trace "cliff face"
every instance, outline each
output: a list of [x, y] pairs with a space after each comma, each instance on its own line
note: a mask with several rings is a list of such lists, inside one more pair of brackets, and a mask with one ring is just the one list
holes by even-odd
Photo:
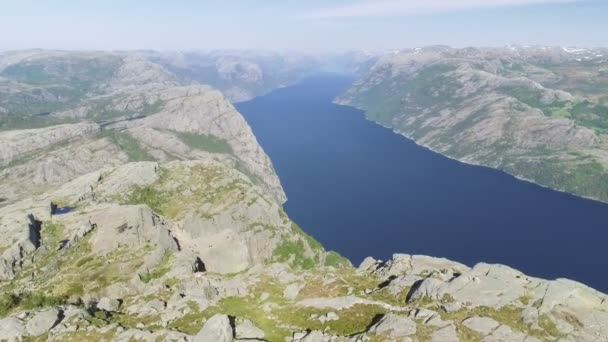
[[[0, 83], [18, 84], [12, 93], [0, 93], [0, 106], [4, 106], [5, 115], [0, 122], [5, 129], [14, 129], [0, 132], [0, 172], [4, 180], [1, 186], [5, 204], [32, 193], [39, 193], [81, 175], [106, 166], [116, 166], [128, 161], [149, 160], [163, 161], [196, 159], [203, 155], [227, 161], [251, 177], [281, 204], [286, 199], [271, 163], [243, 118], [220, 93], [206, 86], [198, 85], [180, 86], [175, 76], [160, 66], [140, 57], [121, 54], [32, 51], [7, 54], [1, 74]], [[20, 101], [32, 94], [57, 91], [59, 87], [67, 95], [27, 101], [27, 105], [19, 106]], [[14, 130], [40, 126], [36, 129]]]
[[[0, 335], [14, 341], [26, 336], [50, 340], [119, 340], [126, 339], [190, 341], [230, 341], [234, 340], [301, 341], [602, 341], [607, 340], [608, 297], [579, 283], [563, 279], [549, 281], [530, 277], [503, 265], [476, 264], [473, 268], [445, 259], [397, 254], [385, 262], [368, 258], [356, 269], [334, 252], [328, 252], [291, 222], [275, 199], [229, 164], [208, 158], [194, 161], [136, 162], [87, 174], [41, 195], [0, 208], [0, 231], [11, 238], [0, 241], [0, 292]], [[51, 203], [59, 204], [52, 216]]]
[[[506, 266], [479, 264], [472, 268], [446, 259], [398, 254], [386, 262], [367, 258], [357, 269], [335, 252], [329, 252], [292, 222], [281, 208], [285, 198], [276, 174], [243, 118], [221, 94], [205, 86], [173, 84], [161, 67], [141, 68], [141, 58], [133, 66], [116, 66], [116, 73], [103, 85], [93, 84], [77, 101], [54, 111], [41, 121], [11, 111], [7, 115], [43, 128], [1, 131], [0, 238], [0, 339], [64, 341], [101, 340], [192, 341], [608, 341], [608, 296], [570, 280], [550, 281], [529, 277]], [[64, 53], [35, 52], [49, 58], [71, 59]], [[146, 70], [164, 75], [156, 82]], [[15, 56], [0, 60], [0, 66], [15, 60]]]
[[364, 109], [370, 119], [392, 128], [422, 145], [445, 155], [465, 162], [492, 167], [551, 188], [605, 201], [608, 200], [608, 189], [602, 180], [607, 176], [606, 139], [606, 123], [608, 112], [604, 90], [608, 81], [605, 69], [605, 50], [585, 50], [573, 53], [560, 48], [462, 49], [435, 47], [410, 50], [384, 56], [337, 101]]

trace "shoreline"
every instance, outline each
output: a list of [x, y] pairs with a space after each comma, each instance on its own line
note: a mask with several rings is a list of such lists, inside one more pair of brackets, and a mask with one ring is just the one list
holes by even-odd
[[441, 156], [460, 163], [466, 165], [486, 168], [500, 172], [517, 180], [535, 185], [545, 189], [551, 190], [586, 200], [597, 202], [604, 204], [608, 204], [608, 200], [604, 200], [590, 196], [586, 196], [573, 193], [563, 189], [558, 189], [547, 186], [522, 176], [509, 173], [501, 169], [481, 164], [481, 163], [465, 161], [438, 151], [427, 145], [423, 144], [404, 133], [397, 130], [397, 129], [385, 125], [369, 118], [366, 111], [360, 108], [346, 104], [341, 103], [334, 100], [334, 103], [338, 105], [342, 105], [351, 107], [361, 111], [366, 120], [391, 131], [391, 132], [405, 138], [418, 146]]

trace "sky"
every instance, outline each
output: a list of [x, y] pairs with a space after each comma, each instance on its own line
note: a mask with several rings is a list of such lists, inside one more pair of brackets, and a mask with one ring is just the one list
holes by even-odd
[[211, 49], [250, 49], [325, 52], [358, 49], [396, 49], [439, 44], [454, 46], [555, 45], [585, 47], [608, 47], [608, 0], [323, 0], [126, 0], [18, 0], [12, 1], [0, 0], [0, 50], [31, 48], [122, 50], [137, 49], [180, 50]]

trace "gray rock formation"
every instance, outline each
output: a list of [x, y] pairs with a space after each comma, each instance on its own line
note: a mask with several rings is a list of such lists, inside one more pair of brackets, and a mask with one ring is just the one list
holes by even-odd
[[113, 299], [106, 297], [100, 299], [96, 306], [98, 309], [110, 312], [115, 312], [119, 309], [121, 304], [120, 300], [116, 299]]
[[228, 316], [224, 315], [215, 315], [208, 320], [200, 331], [195, 337], [193, 341], [196, 342], [228, 342], [233, 341], [233, 330]]
[[17, 341], [23, 337], [27, 335], [27, 332], [23, 321], [15, 317], [8, 317], [0, 320], [0, 336], [5, 339], [9, 341]]
[[382, 317], [379, 321], [368, 329], [369, 333], [380, 335], [387, 335], [394, 338], [398, 338], [402, 339], [408, 336], [414, 335], [416, 332], [416, 326], [415, 322], [410, 319], [406, 317], [402, 317], [392, 314], [387, 314]]
[[241, 340], [265, 340], [265, 334], [259, 327], [255, 326], [253, 322], [249, 320], [242, 320], [241, 322], [237, 322], [235, 329], [235, 338]]
[[54, 308], [39, 312], [34, 313], [32, 318], [27, 321], [26, 327], [26, 331], [29, 336], [38, 336], [43, 334], [47, 332], [53, 328], [61, 319], [61, 312]]

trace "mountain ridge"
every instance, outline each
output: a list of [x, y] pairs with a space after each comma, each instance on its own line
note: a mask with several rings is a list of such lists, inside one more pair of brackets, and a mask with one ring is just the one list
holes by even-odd
[[[66, 53], [34, 52], [45, 56], [44, 62], [35, 59], [1, 77], [0, 84], [19, 84], [17, 94], [35, 99], [48, 114], [35, 116], [19, 107], [19, 96], [0, 92], [0, 108], [18, 108], [4, 111], [0, 136], [0, 230], [6, 238], [0, 241], [0, 339], [38, 341], [124, 340], [217, 341], [591, 341], [608, 340], [608, 297], [582, 284], [562, 279], [551, 281], [530, 277], [506, 266], [481, 263], [471, 267], [447, 259], [399, 254], [384, 262], [367, 257], [357, 269], [337, 253], [328, 251], [288, 218], [282, 207], [286, 199], [275, 171], [246, 122], [221, 93], [201, 84], [183, 84], [160, 66], [153, 66], [150, 73], [139, 73], [149, 62], [139, 56], [104, 59], [106, 55], [93, 53], [92, 65]], [[115, 70], [99, 84], [89, 80], [101, 67]]]

